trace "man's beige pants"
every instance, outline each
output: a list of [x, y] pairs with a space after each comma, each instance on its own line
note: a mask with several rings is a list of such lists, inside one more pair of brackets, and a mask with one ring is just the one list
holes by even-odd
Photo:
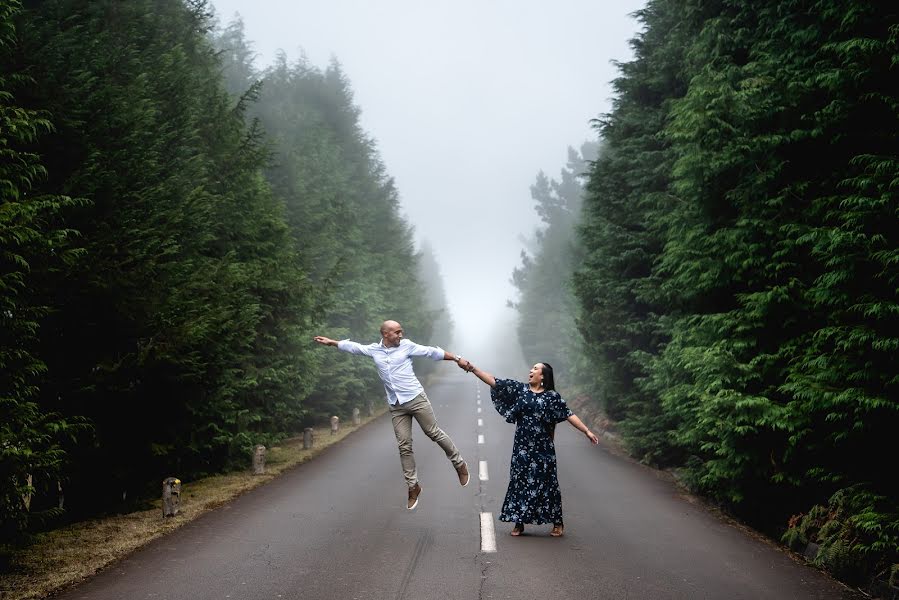
[[437, 426], [436, 418], [431, 404], [424, 391], [410, 401], [403, 404], [391, 405], [390, 409], [394, 431], [398, 445], [402, 468], [408, 487], [414, 487], [418, 481], [415, 460], [412, 448], [412, 422], [413, 416], [417, 420], [422, 430], [430, 439], [438, 444], [455, 467], [461, 466], [464, 462], [458, 450], [448, 435]]

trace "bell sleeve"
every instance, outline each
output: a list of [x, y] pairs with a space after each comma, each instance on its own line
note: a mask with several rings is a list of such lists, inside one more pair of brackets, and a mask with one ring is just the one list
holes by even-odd
[[521, 383], [508, 379], [495, 379], [496, 385], [491, 388], [491, 399], [497, 412], [509, 423], [517, 423], [519, 414], [518, 399]]
[[547, 395], [547, 399], [543, 417], [544, 422], [548, 424], [554, 425], [565, 420], [573, 414], [562, 397], [555, 391], [550, 391]]

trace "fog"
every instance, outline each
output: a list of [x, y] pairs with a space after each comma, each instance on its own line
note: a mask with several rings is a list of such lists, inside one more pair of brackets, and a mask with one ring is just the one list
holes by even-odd
[[[361, 114], [361, 125], [377, 143], [379, 154], [399, 190], [404, 214], [415, 227], [417, 239], [430, 241], [443, 274], [449, 308], [455, 323], [453, 347], [468, 355], [490, 338], [508, 338], [510, 354], [519, 356], [514, 331], [515, 314], [505, 304], [516, 295], [509, 278], [538, 223], [529, 189], [540, 169], [556, 179], [566, 160], [566, 148], [596, 137], [589, 121], [611, 109], [611, 82], [618, 74], [611, 61], [628, 61], [632, 56], [628, 42], [639, 29], [631, 13], [644, 5], [636, 0], [609, 2], [562, 0], [556, 2], [460, 0], [449, 2], [380, 1], [212, 0], [212, 4], [224, 26], [239, 13], [258, 54], [257, 67], [269, 66], [280, 48], [292, 61], [304, 54], [312, 64], [324, 68], [334, 56], [350, 79]], [[401, 320], [403, 315], [384, 315]]]

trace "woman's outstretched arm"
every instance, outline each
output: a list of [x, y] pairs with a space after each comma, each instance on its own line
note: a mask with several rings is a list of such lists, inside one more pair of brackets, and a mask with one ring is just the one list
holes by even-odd
[[591, 431], [587, 427], [576, 415], [573, 414], [567, 418], [567, 421], [574, 427], [586, 435], [593, 445], [598, 444], [598, 437]]
[[496, 381], [493, 375], [478, 368], [473, 365], [466, 359], [459, 360], [459, 367], [468, 372], [472, 373], [485, 383], [492, 388], [496, 386]]

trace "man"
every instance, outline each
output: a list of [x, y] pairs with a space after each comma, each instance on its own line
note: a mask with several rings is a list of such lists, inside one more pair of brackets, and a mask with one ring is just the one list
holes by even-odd
[[314, 336], [314, 340], [320, 344], [337, 347], [341, 351], [369, 356], [373, 359], [386, 392], [405, 479], [408, 487], [408, 510], [415, 509], [422, 488], [418, 479], [412, 445], [412, 418], [416, 419], [426, 435], [440, 446], [457, 471], [460, 484], [464, 487], [469, 483], [470, 477], [467, 466], [453, 442], [438, 426], [431, 404], [412, 368], [411, 357], [427, 357], [433, 360], [452, 360], [458, 363], [463, 357], [449, 353], [438, 347], [422, 346], [405, 339], [402, 327], [397, 321], [387, 320], [381, 326], [380, 331], [382, 338], [380, 342], [364, 345], [348, 340], [337, 341], [323, 336]]

